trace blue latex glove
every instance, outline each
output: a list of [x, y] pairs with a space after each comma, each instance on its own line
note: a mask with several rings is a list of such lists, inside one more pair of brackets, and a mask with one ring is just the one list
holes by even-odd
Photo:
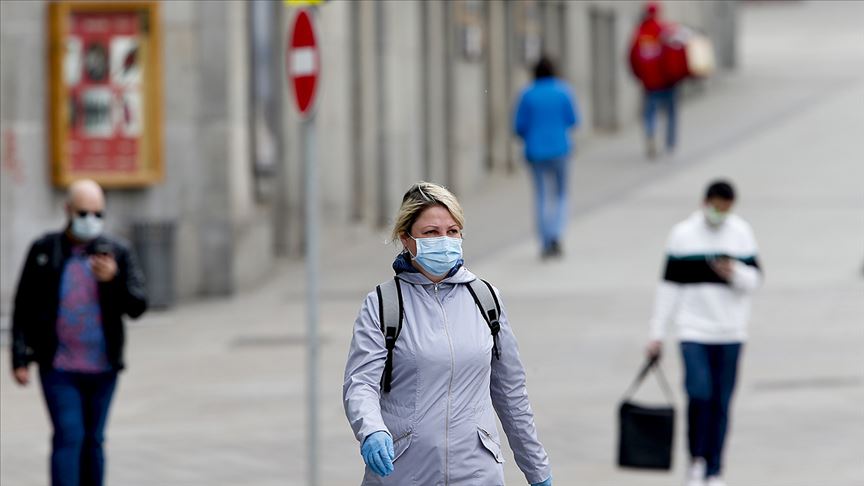
[[532, 484], [531, 486], [552, 486], [552, 478], [551, 476], [545, 480], [541, 482]]
[[393, 471], [394, 448], [392, 439], [390, 435], [383, 431], [378, 431], [367, 436], [361, 448], [361, 454], [367, 466], [374, 472], [381, 476], [389, 476]]

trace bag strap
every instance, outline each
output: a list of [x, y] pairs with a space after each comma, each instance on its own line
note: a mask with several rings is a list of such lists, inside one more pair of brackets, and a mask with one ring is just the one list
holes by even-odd
[[401, 331], [403, 318], [403, 306], [400, 283], [398, 277], [394, 277], [394, 279], [377, 286], [376, 291], [379, 303], [379, 316], [382, 333], [384, 334], [387, 353], [384, 370], [381, 381], [381, 387], [385, 393], [390, 391], [392, 372], [393, 352], [397, 338]]
[[500, 352], [498, 344], [498, 334], [500, 330], [500, 304], [491, 285], [486, 281], [478, 278], [468, 283], [468, 289], [474, 299], [489, 327], [493, 338], [493, 356], [500, 361]]
[[673, 395], [660, 366], [658, 357], [652, 357], [647, 360], [638, 374], [636, 378], [624, 394], [623, 400], [629, 400], [636, 391], [649, 372], [653, 369], [655, 370], [660, 384], [666, 398], [670, 405], [673, 404]]

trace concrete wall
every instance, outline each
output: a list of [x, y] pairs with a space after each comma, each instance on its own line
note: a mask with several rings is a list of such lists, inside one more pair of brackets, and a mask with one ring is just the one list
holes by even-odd
[[[321, 215], [327, 223], [382, 227], [391, 222], [406, 186], [420, 178], [445, 183], [459, 195], [482, 187], [490, 172], [506, 175], [521, 163], [521, 144], [510, 134], [515, 97], [530, 79], [530, 60], [526, 60], [517, 30], [524, 28], [526, 11], [536, 11], [535, 26], [549, 52], [557, 57], [562, 76], [572, 84], [581, 105], [583, 125], [576, 138], [591, 136], [597, 70], [608, 69], [612, 125], [617, 128], [637, 121], [640, 93], [626, 66], [626, 49], [642, 8], [642, 1], [512, 1], [437, 2], [408, 0], [397, 2], [329, 2], [315, 9], [323, 63], [316, 116]], [[108, 192], [109, 230], [127, 236], [131, 221], [176, 220], [177, 288], [180, 299], [200, 295], [224, 295], [255, 284], [272, 271], [275, 253], [302, 256], [304, 184], [301, 127], [287, 84], [284, 65], [274, 65], [280, 89], [282, 163], [276, 173], [274, 199], [258, 202], [251, 162], [248, 4], [240, 1], [178, 1], [162, 2], [165, 183], [150, 188]], [[48, 175], [46, 107], [46, 4], [41, 1], [5, 1], [0, 2], [0, 157], [2, 236], [0, 240], [0, 315], [9, 313], [9, 302], [27, 245], [37, 234], [63, 225], [62, 193], [51, 186]], [[735, 66], [736, 17], [733, 0], [665, 2], [665, 17], [701, 28], [714, 39], [721, 67]], [[609, 55], [599, 59], [593, 54], [591, 14], [595, 10], [612, 16]], [[466, 19], [474, 19], [482, 30], [482, 54], [478, 57], [465, 56], [462, 42]], [[280, 2], [282, 30], [271, 40], [281, 53], [295, 11]]]
[[318, 152], [319, 160], [327, 162], [319, 164], [319, 177], [322, 182], [321, 191], [327, 195], [322, 211], [325, 218], [342, 221], [348, 220], [351, 197], [349, 186], [350, 177], [344, 176], [351, 173], [351, 165], [355, 163], [351, 145], [350, 89], [351, 71], [348, 29], [351, 6], [349, 2], [335, 2], [327, 6], [326, 14], [319, 17], [319, 32], [328, 34], [321, 36], [320, 40], [323, 66], [319, 96], [320, 102], [317, 115], [318, 133]]
[[[421, 174], [422, 134], [420, 128], [422, 124], [420, 82], [421, 62], [420, 43], [420, 4], [416, 2], [394, 2], [385, 4], [381, 28], [384, 32], [383, 71], [384, 81], [384, 112], [379, 115], [385, 127], [386, 137], [384, 160], [386, 176], [379, 189], [384, 191], [384, 207], [391, 208], [398, 205], [405, 190], [404, 180], [417, 180]], [[392, 211], [383, 217], [388, 225], [392, 222]]]
[[[521, 146], [511, 135], [513, 105], [520, 90], [530, 79], [530, 64], [524, 60], [515, 30], [526, 10], [533, 8], [548, 51], [558, 58], [562, 74], [572, 84], [580, 103], [584, 123], [576, 138], [592, 134], [594, 71], [599, 68], [591, 54], [590, 11], [601, 10], [615, 18], [611, 54], [601, 61], [611, 68], [614, 128], [636, 122], [642, 95], [626, 64], [626, 52], [633, 30], [642, 15], [643, 1], [596, 0], [583, 2], [523, 0], [515, 3], [498, 0], [479, 2], [484, 45], [481, 59], [467, 59], [461, 52], [460, 24], [467, 2], [407, 2], [330, 2], [316, 9], [324, 53], [322, 94], [318, 114], [318, 151], [322, 177], [321, 206], [328, 221], [385, 226], [390, 220], [407, 185], [421, 178], [446, 184], [458, 194], [479, 188], [490, 171], [506, 173], [521, 162]], [[726, 66], [734, 66], [734, 5], [728, 0], [667, 2], [664, 10], [666, 18], [701, 28], [714, 38]], [[287, 186], [294, 235], [302, 235], [302, 158], [297, 146], [299, 125], [290, 99], [285, 106], [286, 127], [285, 140], [294, 147], [286, 154]], [[293, 239], [294, 255], [302, 248], [302, 238]]]
[[[245, 2], [173, 2], [161, 3], [163, 42], [163, 117], [165, 182], [145, 189], [107, 191], [107, 227], [110, 232], [129, 238], [131, 222], [168, 220], [177, 222], [175, 286], [181, 299], [199, 295], [223, 295], [254, 284], [271, 271], [273, 262], [271, 209], [254, 201], [248, 131], [248, 49]], [[2, 234], [0, 238], [0, 314], [7, 315], [23, 258], [31, 241], [42, 233], [62, 228], [64, 192], [51, 186], [48, 167], [46, 3], [36, 1], [2, 1], [0, 9], [0, 131], [4, 134], [0, 153], [9, 153], [10, 142], [15, 148], [13, 156], [3, 156], [0, 183], [2, 194]]]
[[62, 196], [51, 188], [49, 171], [46, 162], [49, 156], [45, 133], [46, 117], [45, 81], [47, 69], [46, 58], [46, 40], [44, 35], [46, 8], [43, 4], [19, 2], [0, 2], [0, 145], [0, 199], [0, 223], [3, 227], [0, 242], [0, 313], [7, 314], [11, 291], [16, 283], [30, 240], [44, 232], [47, 227], [59, 227], [62, 223]]
[[455, 56], [452, 77], [453, 94], [446, 101], [450, 103], [453, 114], [452, 119], [448, 124], [453, 132], [452, 145], [452, 174], [447, 182], [452, 190], [457, 194], [470, 192], [479, 186], [486, 171], [486, 125], [488, 121], [486, 115], [486, 104], [488, 99], [484, 73], [484, 60], [469, 60], [464, 57], [457, 26], [451, 32], [451, 41], [455, 41], [454, 52]]

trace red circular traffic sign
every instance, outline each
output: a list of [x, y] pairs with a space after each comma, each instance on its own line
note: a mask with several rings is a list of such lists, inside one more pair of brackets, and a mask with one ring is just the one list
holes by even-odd
[[300, 9], [296, 15], [289, 36], [286, 63], [287, 75], [300, 115], [304, 117], [309, 115], [314, 104], [315, 100], [320, 69], [320, 58], [315, 31], [311, 17], [307, 11]]

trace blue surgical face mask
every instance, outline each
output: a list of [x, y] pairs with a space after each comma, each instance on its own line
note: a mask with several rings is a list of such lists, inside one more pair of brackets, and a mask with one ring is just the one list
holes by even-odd
[[93, 240], [102, 234], [103, 228], [103, 220], [90, 212], [84, 216], [77, 215], [72, 219], [71, 226], [71, 232], [74, 237], [79, 240], [85, 242]]
[[462, 239], [445, 236], [430, 238], [415, 238], [409, 235], [416, 242], [417, 250], [417, 254], [412, 256], [415, 261], [428, 272], [433, 275], [439, 277], [447, 274], [457, 263], [462, 257]]

